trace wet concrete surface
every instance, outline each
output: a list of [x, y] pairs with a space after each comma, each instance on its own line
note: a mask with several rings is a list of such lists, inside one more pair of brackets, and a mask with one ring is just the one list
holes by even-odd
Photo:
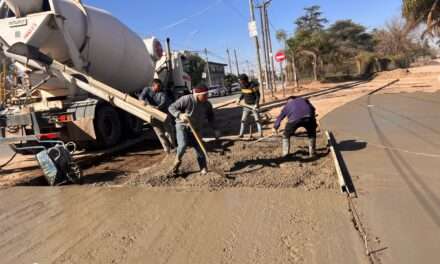
[[94, 188], [74, 187], [52, 188], [31, 188], [17, 187], [0, 190], [0, 249], [1, 263], [230, 263], [367, 263], [357, 234], [352, 227], [344, 197], [334, 192], [323, 191], [307, 192], [292, 189], [276, 190], [248, 189], [233, 189], [216, 192], [157, 188]]
[[383, 263], [438, 263], [440, 256], [440, 113], [440, 92], [435, 93], [406, 93], [371, 95], [352, 102], [327, 115], [320, 123], [325, 127], [333, 131], [340, 146], [342, 154], [359, 196], [355, 201], [361, 213], [361, 217], [369, 232], [370, 244]]
[[0, 145], [0, 164], [6, 162], [14, 153], [9, 146], [5, 145]]

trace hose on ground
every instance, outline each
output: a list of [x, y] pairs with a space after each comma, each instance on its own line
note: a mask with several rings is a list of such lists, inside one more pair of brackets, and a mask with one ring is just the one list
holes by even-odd
[[8, 165], [14, 160], [17, 155], [17, 153], [14, 153], [10, 159], [6, 162], [4, 164], [0, 165], [0, 169], [2, 169]]

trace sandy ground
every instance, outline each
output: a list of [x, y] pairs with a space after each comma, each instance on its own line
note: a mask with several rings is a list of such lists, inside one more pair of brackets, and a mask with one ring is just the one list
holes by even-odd
[[[324, 140], [320, 138], [318, 156], [312, 160], [307, 157], [306, 141], [299, 139], [294, 142], [296, 154], [286, 159], [280, 159], [280, 139], [275, 139], [255, 145], [250, 142], [230, 140], [238, 133], [241, 110], [233, 105], [217, 110], [218, 122], [225, 137], [221, 142], [208, 144], [214, 170], [205, 177], [199, 175], [192, 152], [186, 156], [182, 171], [177, 178], [164, 177], [174, 157], [167, 157], [161, 153], [157, 144], [150, 140], [119, 152], [80, 162], [85, 174], [83, 187], [35, 188], [9, 187], [18, 186], [46, 186], [45, 181], [32, 159], [21, 157], [0, 171], [0, 195], [3, 202], [0, 206], [0, 231], [1, 237], [0, 254], [6, 263], [135, 263], [147, 261], [151, 263], [367, 263], [361, 239], [353, 227], [345, 199], [338, 194], [333, 166]], [[352, 82], [336, 84], [311, 84], [298, 90], [290, 89], [287, 94], [308, 94], [317, 107], [320, 118], [336, 108], [380, 88], [387, 87], [386, 91], [403, 92], [419, 89], [433, 89], [439, 85], [436, 73], [418, 68], [414, 73], [393, 72], [370, 81]], [[265, 134], [270, 134], [271, 123], [281, 109], [274, 99], [265, 109]]]

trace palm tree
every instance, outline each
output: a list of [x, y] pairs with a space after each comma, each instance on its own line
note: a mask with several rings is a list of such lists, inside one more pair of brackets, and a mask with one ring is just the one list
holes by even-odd
[[284, 30], [278, 30], [276, 33], [276, 39], [282, 44], [284, 44], [287, 39], [287, 32]]
[[[289, 50], [287, 47], [288, 34], [287, 33], [285, 30], [278, 30], [276, 33], [276, 38], [284, 47], [286, 53], [287, 51], [288, 60], [290, 68], [293, 73], [293, 80], [295, 84], [295, 88], [299, 86], [298, 82], [297, 71], [296, 67], [295, 56], [294, 52], [289, 52]], [[289, 77], [289, 70], [285, 70], [287, 71], [288, 79]]]
[[440, 0], [403, 0], [403, 15], [408, 21], [408, 29], [410, 30], [416, 28], [419, 24], [426, 23], [427, 27], [425, 34], [435, 35], [440, 35]]

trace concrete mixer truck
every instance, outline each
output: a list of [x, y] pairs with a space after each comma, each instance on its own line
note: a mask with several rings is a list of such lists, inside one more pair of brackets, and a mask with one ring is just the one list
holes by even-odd
[[153, 117], [163, 121], [167, 116], [136, 99], [136, 94], [151, 83], [154, 77], [162, 79], [169, 90], [177, 95], [191, 88], [190, 77], [184, 72], [185, 58], [179, 53], [171, 51], [168, 42], [165, 53], [161, 43], [155, 38], [143, 40], [109, 13], [83, 4], [77, 0], [1, 0], [0, 5], [0, 46], [4, 64], [8, 65], [8, 74], [3, 73], [0, 91], [0, 125], [2, 132], [2, 142], [9, 144], [18, 151], [30, 145], [40, 144], [45, 140], [92, 144], [101, 147], [109, 147], [118, 143], [125, 135], [138, 133], [141, 122], [138, 120], [148, 121]]

